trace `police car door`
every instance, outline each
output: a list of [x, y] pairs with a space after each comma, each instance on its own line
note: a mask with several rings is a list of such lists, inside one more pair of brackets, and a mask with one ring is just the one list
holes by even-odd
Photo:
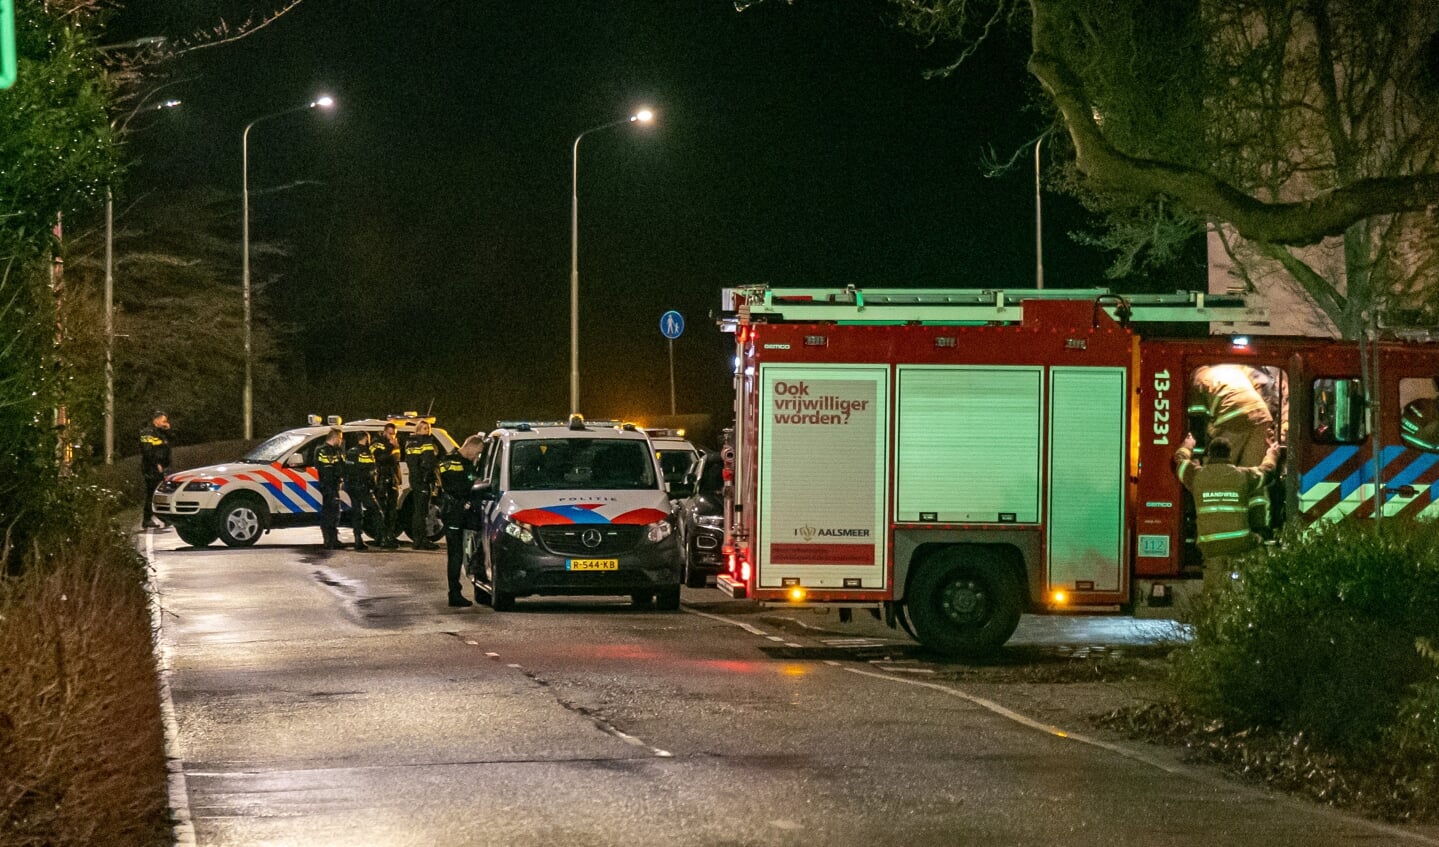
[[[486, 443], [478, 464], [480, 471], [477, 475], [476, 482], [487, 482], [490, 487], [490, 496], [483, 500], [482, 527], [480, 531], [480, 543], [483, 554], [483, 573], [477, 574], [488, 580], [491, 573], [491, 557], [490, 528], [496, 520], [496, 512], [499, 506], [499, 497], [505, 448], [505, 442], [499, 438], [489, 438]], [[478, 576], [472, 570], [471, 577]]]

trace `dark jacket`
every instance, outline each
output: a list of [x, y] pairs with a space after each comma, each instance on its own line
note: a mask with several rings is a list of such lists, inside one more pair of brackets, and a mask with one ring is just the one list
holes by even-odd
[[371, 489], [375, 486], [376, 462], [375, 456], [368, 445], [363, 446], [357, 445], [347, 450], [345, 458], [345, 486], [352, 492]]
[[318, 486], [322, 494], [331, 495], [338, 494], [344, 473], [344, 456], [339, 446], [331, 445], [327, 443], [322, 445], [316, 450], [315, 463], [318, 474]]
[[398, 445], [393, 445], [381, 436], [372, 439], [369, 448], [374, 460], [376, 484], [382, 487], [397, 487], [399, 483], [399, 465], [401, 458], [401, 452]]
[[142, 473], [147, 477], [162, 477], [171, 465], [171, 434], [169, 430], [147, 425], [140, 432], [140, 439]]
[[465, 527], [469, 501], [475, 475], [475, 467], [473, 462], [456, 452], [441, 459], [439, 463], [439, 474], [444, 497], [441, 509], [443, 519], [447, 527], [459, 529]]
[[427, 488], [433, 483], [441, 451], [438, 440], [431, 434], [427, 435], [412, 434], [406, 443], [404, 454], [409, 473], [409, 485], [412, 490]]

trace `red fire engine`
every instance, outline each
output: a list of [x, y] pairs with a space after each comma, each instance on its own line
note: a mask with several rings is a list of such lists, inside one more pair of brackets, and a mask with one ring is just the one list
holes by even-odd
[[1191, 405], [1210, 413], [1193, 382], [1200, 367], [1228, 365], [1262, 395], [1285, 455], [1271, 492], [1270, 530], [1293, 515], [1307, 522], [1352, 516], [1439, 515], [1439, 436], [1416, 431], [1419, 409], [1434, 409], [1439, 348], [1432, 338], [1390, 339], [1367, 343], [1295, 337], [1210, 335], [1218, 327], [1263, 319], [1239, 299], [1191, 293], [1121, 297], [1104, 290], [942, 290], [774, 289], [760, 286], [727, 290], [723, 327], [736, 335], [736, 401], [731, 494], [726, 519], [730, 572], [718, 582], [729, 595], [789, 606], [866, 608], [936, 649], [960, 655], [996, 649], [1012, 635], [1021, 613], [1163, 605], [1202, 574], [1191, 501], [1172, 470], [1173, 453], [1190, 430], [1204, 443], [1206, 422], [1188, 415]]

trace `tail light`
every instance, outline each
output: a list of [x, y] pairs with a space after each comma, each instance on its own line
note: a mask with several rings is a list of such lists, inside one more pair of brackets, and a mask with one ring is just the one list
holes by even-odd
[[747, 584], [751, 581], [751, 567], [748, 561], [746, 561], [741, 563], [740, 570], [740, 580]]

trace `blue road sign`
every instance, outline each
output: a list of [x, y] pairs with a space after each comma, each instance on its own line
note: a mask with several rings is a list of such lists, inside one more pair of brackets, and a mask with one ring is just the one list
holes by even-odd
[[665, 312], [661, 317], [660, 322], [660, 328], [663, 335], [668, 339], [673, 340], [679, 338], [684, 329], [684, 320], [681, 314], [673, 310]]

